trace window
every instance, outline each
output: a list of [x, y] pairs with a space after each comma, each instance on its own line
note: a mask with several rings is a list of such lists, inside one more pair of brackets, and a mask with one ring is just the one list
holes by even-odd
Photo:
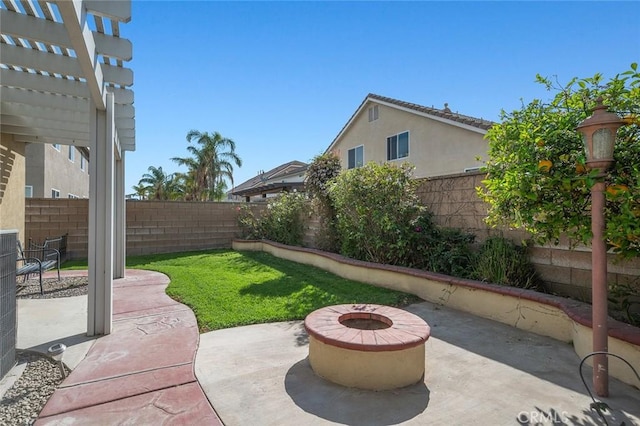
[[60, 144], [53, 144], [53, 148], [57, 150], [58, 151], [62, 150], [61, 149], [61, 148]]
[[33, 186], [31, 185], [26, 185], [25, 188], [25, 198], [32, 198], [33, 196]]
[[69, 195], [68, 193], [68, 198], [71, 199], [79, 199], [79, 196], [70, 193]]
[[60, 191], [52, 188], [51, 193], [51, 198], [60, 198]]
[[83, 171], [85, 171], [86, 166], [85, 161], [86, 163], [85, 157], [82, 155], [81, 154], [80, 161], [80, 169]]
[[364, 163], [363, 152], [363, 147], [362, 145], [355, 148], [348, 150], [348, 169], [356, 168], [358, 167], [362, 167]]
[[408, 157], [409, 153], [409, 133], [408, 131], [387, 138], [387, 161]]
[[374, 106], [369, 108], [368, 111], [368, 118], [369, 122], [371, 122], [377, 120], [379, 116], [378, 107], [377, 105]]
[[75, 147], [71, 145], [69, 145], [69, 150], [68, 157], [69, 161], [74, 162], [75, 158]]

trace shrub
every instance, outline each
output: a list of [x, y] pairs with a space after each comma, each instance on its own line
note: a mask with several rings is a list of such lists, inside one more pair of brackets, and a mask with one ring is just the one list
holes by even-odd
[[424, 254], [425, 264], [423, 268], [431, 271], [462, 278], [470, 278], [473, 276], [472, 269], [475, 256], [472, 246], [475, 240], [475, 235], [453, 228], [439, 228], [435, 228], [434, 240], [429, 250]]
[[341, 170], [340, 160], [334, 153], [324, 153], [313, 158], [307, 170], [305, 180], [305, 189], [310, 196], [322, 200], [329, 200], [328, 187], [330, 182], [339, 175]]
[[526, 248], [518, 246], [509, 240], [501, 236], [495, 236], [487, 239], [482, 245], [477, 256], [474, 268], [474, 278], [492, 283], [523, 288], [539, 289], [539, 281], [533, 267], [526, 254]]
[[264, 236], [264, 232], [262, 229], [260, 219], [256, 215], [250, 205], [246, 204], [236, 208], [238, 212], [237, 220], [242, 234], [242, 238], [247, 239], [262, 239]]
[[396, 265], [403, 265], [411, 254], [415, 240], [413, 224], [424, 212], [424, 208], [420, 206], [415, 193], [415, 183], [411, 178], [413, 167], [408, 164], [400, 165], [368, 163], [364, 167], [349, 170], [341, 174], [332, 181], [329, 187], [330, 196], [336, 211], [337, 228], [341, 241], [341, 254], [352, 258], [374, 262]]
[[284, 244], [291, 245], [301, 245], [304, 232], [303, 214], [306, 206], [306, 197], [302, 194], [295, 192], [291, 193], [284, 193], [269, 200], [266, 209], [258, 218], [248, 206], [241, 207], [238, 222], [243, 232], [244, 238], [255, 239], [267, 239]]
[[306, 173], [305, 184], [306, 191], [313, 199], [313, 207], [315, 212], [319, 218], [319, 230], [317, 234], [316, 247], [322, 250], [333, 252], [339, 251], [339, 238], [337, 229], [335, 209], [329, 196], [328, 189], [330, 182], [340, 174], [341, 168], [339, 157], [332, 153], [326, 153], [314, 157], [308, 168]]
[[611, 314], [618, 319], [635, 326], [640, 326], [640, 279], [636, 279], [634, 283], [618, 283], [609, 285], [609, 300], [612, 310]]

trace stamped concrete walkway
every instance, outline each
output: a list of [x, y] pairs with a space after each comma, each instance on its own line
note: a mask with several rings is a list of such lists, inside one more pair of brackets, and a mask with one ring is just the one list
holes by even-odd
[[[358, 426], [482, 424], [501, 425], [604, 424], [590, 407], [591, 400], [582, 384], [577, 368], [579, 361], [571, 345], [423, 301], [404, 308], [429, 322], [432, 334], [426, 346], [426, 368], [424, 381], [398, 390], [382, 392], [364, 391], [334, 385], [316, 376], [308, 364], [308, 338], [301, 321], [255, 325], [214, 331], [199, 336], [194, 316], [190, 309], [166, 296], [167, 277], [158, 273], [128, 270], [126, 279], [116, 281], [114, 288], [114, 328], [112, 334], [73, 346], [91, 345], [85, 357], [79, 352], [76, 356], [81, 359], [41, 412], [37, 425], [97, 424], [101, 425], [124, 424], [146, 425], [169, 424], [242, 426], [264, 425], [283, 426], [340, 424]], [[606, 416], [609, 425], [640, 425], [640, 391], [615, 379], [610, 380], [611, 397], [603, 399], [612, 409]], [[51, 317], [48, 310], [33, 311], [36, 300], [19, 300], [19, 327], [33, 332], [61, 328], [77, 339], [77, 327], [86, 321], [86, 315], [74, 309], [76, 325], [71, 324], [70, 316]], [[47, 334], [28, 341], [35, 348], [50, 343]], [[585, 366], [583, 372], [590, 383], [590, 368]]]
[[97, 339], [83, 359], [51, 397], [41, 412], [35, 425], [86, 424], [137, 424], [223, 425], [208, 401], [194, 374], [195, 357], [199, 342], [199, 334], [195, 317], [190, 309], [167, 296], [164, 291], [169, 282], [165, 275], [151, 271], [127, 270], [126, 279], [114, 280], [113, 329], [111, 334]]

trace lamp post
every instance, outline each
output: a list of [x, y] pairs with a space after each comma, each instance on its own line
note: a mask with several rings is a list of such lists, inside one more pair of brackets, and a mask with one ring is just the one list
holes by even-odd
[[[585, 147], [586, 159], [586, 167], [591, 170], [598, 170], [598, 179], [591, 189], [592, 263], [592, 318], [593, 352], [608, 352], [608, 326], [607, 322], [608, 314], [607, 310], [608, 296], [606, 247], [604, 237], [605, 223], [604, 214], [606, 185], [603, 178], [606, 171], [613, 162], [613, 152], [617, 129], [624, 123], [616, 114], [608, 112], [599, 97], [593, 114], [578, 125], [577, 129], [582, 135]], [[605, 397], [609, 395], [608, 376], [608, 362], [607, 355], [601, 354], [593, 356], [593, 386], [598, 396]]]

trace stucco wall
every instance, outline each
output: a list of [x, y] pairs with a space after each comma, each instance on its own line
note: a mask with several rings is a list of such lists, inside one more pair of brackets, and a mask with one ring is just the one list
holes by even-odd
[[24, 194], [25, 188], [25, 160], [24, 156], [25, 146], [23, 143], [14, 142], [11, 135], [4, 134], [0, 134], [0, 229], [15, 229], [19, 231], [18, 238], [24, 242], [25, 228], [24, 212], [25, 206]]
[[[71, 195], [81, 198], [89, 198], [89, 166], [88, 161], [84, 160], [84, 171], [81, 167], [81, 153], [77, 148], [66, 145], [59, 145], [59, 150], [51, 144], [36, 144], [32, 143], [27, 145], [25, 153], [26, 157], [26, 184], [33, 186], [33, 198], [51, 198], [53, 189], [57, 189], [60, 193], [60, 198], [67, 198]], [[69, 160], [69, 149], [74, 150], [74, 161]]]
[[484, 134], [383, 105], [379, 105], [379, 119], [369, 122], [366, 107], [336, 143], [333, 149], [340, 154], [342, 169], [347, 169], [348, 150], [364, 144], [364, 162], [385, 162], [387, 158], [386, 138], [409, 130], [409, 156], [392, 162], [409, 162], [416, 166], [415, 177], [435, 176], [463, 172], [465, 168], [481, 166], [476, 157], [487, 157], [488, 143], [484, 138]]

